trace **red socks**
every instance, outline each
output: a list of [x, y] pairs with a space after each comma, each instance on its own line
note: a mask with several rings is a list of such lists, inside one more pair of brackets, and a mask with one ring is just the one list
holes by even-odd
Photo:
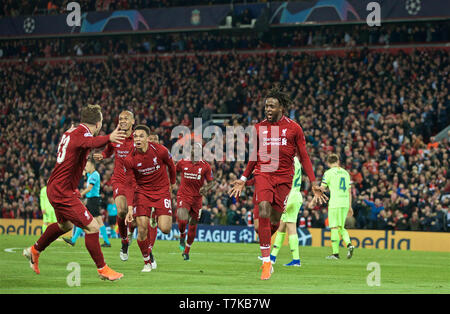
[[279, 224], [273, 225], [275, 224], [271, 224], [271, 235], [275, 234], [279, 227], [280, 226], [280, 222], [277, 223]]
[[147, 239], [149, 239], [149, 246], [150, 252], [151, 252], [155, 242], [157, 235], [157, 227], [153, 228], [149, 225], [148, 228], [148, 232]]
[[268, 259], [270, 255], [271, 239], [271, 229], [270, 218], [264, 218], [260, 217], [259, 220], [259, 236], [261, 253], [263, 258], [267, 258]]
[[124, 241], [128, 242], [127, 227], [125, 224], [125, 219], [121, 218], [122, 217], [117, 216], [117, 221], [119, 232], [119, 234], [122, 240], [122, 244]]
[[101, 249], [99, 241], [99, 232], [95, 233], [87, 234], [85, 236], [85, 243], [86, 247], [95, 263], [98, 269], [102, 268], [106, 265], [104, 259]]
[[49, 225], [45, 231], [41, 236], [36, 242], [33, 247], [39, 252], [41, 252], [60, 236], [64, 234], [65, 232], [61, 230], [57, 223], [54, 223]]
[[197, 224], [193, 225], [190, 225], [189, 223], [188, 229], [188, 233], [186, 246], [184, 252], [184, 253], [189, 254], [190, 248], [195, 239], [197, 227]]
[[178, 225], [180, 233], [180, 238], [183, 239], [186, 237], [186, 226], [188, 222], [187, 220], [178, 220]]
[[140, 249], [143, 257], [146, 264], [150, 262], [150, 258], [149, 253], [150, 252], [149, 247], [149, 241], [150, 243], [148, 236], [147, 237], [145, 240], [141, 240], [137, 239], [137, 242]]

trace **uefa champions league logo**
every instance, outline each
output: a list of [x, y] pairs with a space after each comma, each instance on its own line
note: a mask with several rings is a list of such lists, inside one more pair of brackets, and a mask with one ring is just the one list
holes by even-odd
[[26, 34], [27, 33], [33, 33], [35, 29], [35, 20], [31, 17], [29, 17], [24, 20], [23, 28]]
[[421, 9], [421, 0], [407, 0], [405, 6], [405, 8], [410, 15], [417, 15], [418, 13]]
[[299, 245], [304, 246], [311, 246], [312, 244], [312, 236], [307, 228], [302, 228], [298, 227], [297, 230], [299, 242]]
[[253, 232], [251, 230], [247, 229], [242, 229], [244, 230], [241, 230], [238, 237], [240, 242], [246, 242], [250, 243], [253, 242]]

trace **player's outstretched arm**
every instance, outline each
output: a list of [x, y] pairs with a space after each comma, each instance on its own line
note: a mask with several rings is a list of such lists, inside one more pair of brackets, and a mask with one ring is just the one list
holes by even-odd
[[232, 187], [230, 191], [229, 192], [229, 196], [232, 197], [236, 197], [240, 196], [245, 186], [245, 181], [244, 181], [240, 179], [236, 180], [231, 183]]

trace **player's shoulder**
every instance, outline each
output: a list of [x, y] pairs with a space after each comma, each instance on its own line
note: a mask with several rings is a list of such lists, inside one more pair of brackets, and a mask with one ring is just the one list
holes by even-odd
[[70, 132], [65, 132], [70, 135], [71, 134], [78, 136], [89, 137], [93, 137], [93, 136], [88, 127], [83, 124], [79, 124], [77, 128], [74, 131]]
[[153, 149], [155, 151], [160, 152], [164, 152], [169, 150], [163, 145], [158, 143], [149, 142], [149, 147]]
[[298, 130], [302, 130], [302, 128], [299, 123], [283, 115], [281, 123], [291, 129]]

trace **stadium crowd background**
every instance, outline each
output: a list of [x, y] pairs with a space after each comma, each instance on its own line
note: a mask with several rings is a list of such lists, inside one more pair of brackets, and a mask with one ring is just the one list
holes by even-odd
[[[316, 176], [319, 180], [326, 169], [324, 162], [327, 153], [336, 152], [352, 175], [354, 217], [347, 220], [348, 228], [441, 231], [448, 231], [450, 190], [448, 166], [450, 145], [447, 139], [438, 143], [433, 136], [447, 126], [450, 120], [449, 67], [449, 50], [430, 49], [396, 53], [367, 49], [352, 49], [340, 54], [318, 55], [287, 51], [271, 54], [261, 49], [275, 47], [335, 47], [392, 43], [423, 43], [448, 42], [449, 21], [432, 23], [393, 23], [379, 29], [358, 25], [314, 27], [294, 30], [276, 29], [263, 36], [239, 33], [184, 33], [77, 39], [13, 40], [0, 42], [0, 57], [19, 61], [1, 63], [0, 124], [0, 218], [40, 218], [39, 193], [56, 161], [56, 150], [61, 133], [79, 120], [79, 109], [83, 104], [96, 103], [102, 105], [104, 116], [103, 133], [108, 133], [116, 127], [118, 114], [125, 109], [133, 110], [137, 124], [146, 124], [160, 136], [161, 142], [170, 149], [175, 140], [170, 138], [172, 127], [179, 125], [192, 127], [194, 117], [201, 117], [204, 122], [210, 121], [213, 113], [236, 113], [228, 124], [247, 126], [263, 119], [263, 92], [274, 84], [281, 84], [290, 94], [294, 101], [285, 114], [302, 125]], [[251, 225], [253, 187], [249, 187], [239, 200], [228, 198], [231, 179], [242, 174], [245, 163], [216, 161], [212, 164], [216, 185], [205, 199], [201, 223], [220, 225]], [[326, 207], [311, 207], [311, 195], [307, 192], [298, 223], [302, 227], [326, 227]], [[112, 203], [112, 187], [107, 185], [114, 167], [112, 160], [96, 165], [102, 177], [102, 195], [105, 205]], [[194, 52], [224, 50], [222, 54], [196, 54], [189, 56], [160, 57], [146, 54], [150, 52], [185, 51]], [[35, 57], [64, 57], [68, 60], [41, 64], [34, 63]], [[98, 55], [103, 57], [86, 60], [70, 58], [75, 55]], [[244, 54], [235, 49], [257, 49], [260, 53]], [[304, 181], [303, 190], [309, 189]]]

